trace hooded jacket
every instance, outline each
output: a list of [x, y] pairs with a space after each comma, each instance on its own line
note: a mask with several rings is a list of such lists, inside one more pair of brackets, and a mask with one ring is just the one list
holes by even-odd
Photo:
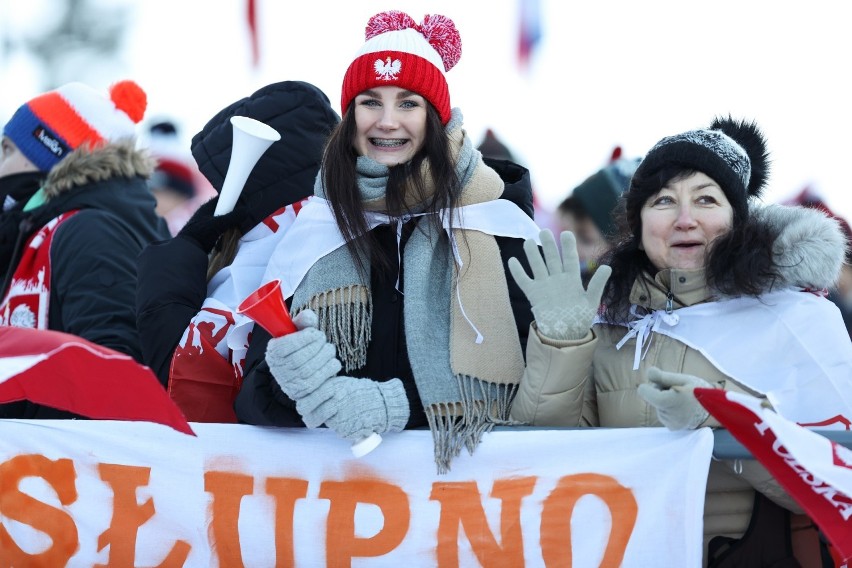
[[[12, 275], [21, 259], [25, 243], [34, 233], [61, 214], [72, 211], [78, 212], [59, 225], [50, 245], [50, 290], [48, 314], [48, 329], [69, 333], [141, 360], [135, 315], [136, 257], [149, 242], [169, 236], [166, 225], [155, 213], [155, 201], [145, 182], [153, 168], [153, 162], [144, 151], [136, 149], [134, 140], [123, 140], [92, 149], [81, 148], [70, 154], [49, 172], [42, 190], [46, 200], [42, 205], [21, 214], [16, 242], [1, 286], [3, 297], [8, 293]], [[53, 418], [65, 416], [57, 411], [23, 401], [0, 406], [0, 416], [24, 418]]]
[[[533, 330], [528, 343], [527, 368], [512, 408], [511, 417], [523, 423], [540, 426], [660, 427], [655, 410], [638, 395], [637, 388], [649, 366], [704, 378], [715, 387], [756, 394], [721, 372], [698, 351], [666, 335], [653, 333], [638, 371], [633, 370], [636, 337], [629, 340], [618, 350], [617, 345], [627, 332], [627, 327], [597, 323], [585, 339], [574, 341], [552, 341]], [[773, 259], [780, 277], [766, 292], [792, 287], [820, 290], [833, 286], [839, 274], [844, 256], [845, 242], [837, 224], [820, 212], [809, 209], [770, 205], [752, 211], [758, 221], [769, 225], [777, 235], [773, 248]], [[714, 460], [711, 465], [705, 504], [705, 545], [712, 537], [720, 535], [738, 538], [744, 534], [751, 516], [754, 489], [796, 513], [801, 510], [758, 462], [751, 460], [737, 464], [743, 469], [735, 474], [731, 463]], [[630, 302], [651, 310], [665, 309], [668, 292], [673, 292], [675, 309], [713, 301], [716, 295], [706, 284], [703, 270], [691, 271], [668, 269], [651, 276], [647, 274], [633, 285]], [[720, 426], [711, 416], [702, 426]], [[741, 335], [748, 336], [748, 330], [740, 330]]]
[[[398, 378], [402, 381], [408, 398], [410, 414], [406, 428], [427, 427], [427, 422], [408, 357], [404, 327], [402, 294], [396, 289], [397, 267], [393, 267], [389, 272], [371, 271], [372, 304], [373, 308], [371, 339], [368, 347], [366, 366], [346, 374], [382, 381]], [[266, 346], [270, 338], [266, 331], [256, 328], [246, 358], [245, 379], [235, 404], [238, 419], [249, 424], [300, 427], [305, 426], [294, 402], [285, 395], [271, 373], [265, 359]], [[500, 250], [509, 288], [509, 298], [516, 322], [522, 349], [526, 346], [528, 328], [532, 319], [529, 302], [505, 269], [509, 258], [527, 259], [523, 253], [523, 240], [504, 237], [495, 237]], [[484, 163], [499, 173], [504, 182], [504, 191], [500, 198], [511, 201], [533, 218], [532, 190], [528, 170], [510, 161], [484, 158]], [[396, 229], [386, 225], [372, 229], [378, 241], [388, 252], [388, 258], [395, 259], [397, 251]], [[414, 226], [410, 222], [403, 230], [402, 248]]]
[[[238, 227], [243, 234], [284, 206], [297, 202], [312, 193], [314, 179], [318, 171], [326, 138], [339, 120], [323, 91], [308, 83], [297, 81], [285, 81], [265, 86], [250, 96], [235, 102], [218, 113], [193, 137], [191, 150], [199, 169], [217, 190], [221, 189], [230, 164], [233, 136], [229, 118], [236, 115], [247, 116], [272, 126], [282, 134], [282, 139], [271, 146], [256, 163], [242, 190], [237, 205], [244, 213]], [[172, 356], [188, 324], [199, 311], [208, 295], [207, 282], [208, 255], [184, 237], [150, 244], [138, 258], [139, 282], [137, 296], [138, 323], [144, 363], [151, 367], [164, 385], [168, 384]]]

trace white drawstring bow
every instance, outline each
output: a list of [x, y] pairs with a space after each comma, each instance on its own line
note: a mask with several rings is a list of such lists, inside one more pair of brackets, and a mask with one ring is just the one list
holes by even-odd
[[636, 337], [636, 346], [634, 355], [633, 370], [638, 370], [640, 362], [646, 355], [650, 346], [650, 341], [653, 333], [657, 332], [661, 323], [664, 323], [670, 326], [675, 326], [679, 321], [679, 316], [675, 313], [670, 313], [665, 310], [656, 310], [641, 317], [637, 314], [637, 305], [632, 305], [630, 311], [631, 316], [638, 318], [631, 321], [628, 325], [628, 333], [615, 345], [618, 351], [626, 342], [632, 338]]

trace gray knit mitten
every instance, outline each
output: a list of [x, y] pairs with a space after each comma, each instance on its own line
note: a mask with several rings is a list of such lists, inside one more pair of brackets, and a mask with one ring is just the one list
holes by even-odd
[[511, 274], [530, 302], [538, 330], [543, 335], [554, 340], [577, 340], [586, 336], [597, 313], [605, 285], [611, 273], [610, 266], [600, 265], [590, 280], [587, 290], [583, 287], [575, 237], [570, 231], [561, 232], [562, 254], [561, 258], [552, 231], [544, 229], [540, 234], [544, 259], [534, 239], [526, 239], [524, 247], [534, 278], [529, 277], [517, 259], [512, 257], [508, 262]]
[[338, 433], [341, 437], [353, 441], [359, 441], [372, 433], [397, 432], [403, 430], [409, 418], [409, 405], [402, 382], [398, 379], [382, 382], [364, 378], [356, 378], [345, 376], [336, 376], [325, 381], [316, 390], [297, 401], [297, 409], [306, 425], [313, 428], [324, 424]]
[[651, 367], [647, 373], [648, 382], [638, 385], [638, 394], [654, 408], [661, 423], [671, 430], [695, 429], [699, 426], [709, 417], [709, 413], [696, 399], [693, 392], [694, 388], [714, 388], [706, 380], [690, 375], [671, 372], [665, 372], [655, 367]]
[[304, 310], [293, 319], [298, 331], [276, 338], [270, 339], [266, 352], [266, 361], [273, 376], [285, 394], [296, 401], [313, 392], [325, 381], [339, 372], [342, 367], [336, 356], [335, 346], [327, 341], [324, 333], [317, 328], [317, 315], [310, 310]]

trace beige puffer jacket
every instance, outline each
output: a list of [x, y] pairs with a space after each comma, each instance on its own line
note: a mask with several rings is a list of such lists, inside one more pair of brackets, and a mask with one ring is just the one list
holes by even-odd
[[[637, 371], [633, 369], [636, 338], [631, 338], [618, 350], [616, 344], [628, 333], [624, 326], [596, 324], [584, 339], [576, 341], [554, 341], [540, 335], [533, 324], [527, 346], [527, 367], [512, 407], [511, 419], [537, 426], [575, 426], [628, 427], [661, 426], [654, 409], [638, 395], [637, 388], [650, 367], [698, 376], [719, 388], [756, 394], [720, 372], [699, 352], [670, 337], [654, 333]], [[801, 513], [800, 508], [757, 461], [727, 462], [712, 460], [708, 482], [704, 519], [705, 547], [712, 537], [722, 535], [738, 538], [743, 535], [750, 519], [755, 489], [791, 511]], [[817, 231], [817, 237], [806, 242], [800, 235], [779, 238], [775, 255], [780, 266], [797, 266], [803, 273], [784, 275], [783, 285], [799, 284], [811, 288], [827, 287], [835, 281], [842, 262], [842, 234], [835, 235], [836, 225], [818, 212], [777, 206], [758, 212], [788, 231]], [[672, 292], [674, 309], [712, 301], [713, 294], [706, 284], [703, 271], [665, 270], [652, 277], [648, 275], [633, 285], [630, 302], [651, 310], [665, 309], [668, 290]], [[803, 243], [839, 250], [811, 256], [813, 261], [825, 260], [824, 267], [804, 266], [801, 258], [789, 259], [790, 252]], [[720, 425], [711, 418], [702, 425], [715, 427]], [[789, 242], [790, 250], [782, 249]], [[813, 277], [821, 272], [821, 279]]]

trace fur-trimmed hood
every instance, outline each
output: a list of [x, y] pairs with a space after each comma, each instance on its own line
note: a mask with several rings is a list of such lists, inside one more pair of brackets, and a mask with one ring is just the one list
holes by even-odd
[[125, 139], [91, 149], [84, 146], [71, 153], [50, 171], [45, 181], [44, 190], [45, 196], [48, 200], [77, 187], [116, 178], [150, 177], [155, 167], [155, 159], [145, 150], [137, 149], [133, 139]]
[[50, 171], [43, 187], [45, 202], [28, 212], [30, 230], [34, 231], [64, 212], [75, 210], [99, 210], [119, 219], [128, 232], [142, 235], [145, 242], [158, 238], [168, 238], [169, 234], [164, 221], [155, 214], [156, 200], [147, 185], [147, 179], [153, 171], [155, 162], [145, 150], [137, 149], [131, 138], [93, 148], [79, 148], [67, 156]]
[[844, 261], [847, 242], [838, 222], [819, 210], [797, 206], [773, 205], [752, 206], [751, 213], [756, 221], [764, 223], [778, 234], [773, 247], [773, 255], [775, 264], [781, 279], [772, 288], [779, 288], [792, 286], [815, 289], [833, 288], [838, 280]]

